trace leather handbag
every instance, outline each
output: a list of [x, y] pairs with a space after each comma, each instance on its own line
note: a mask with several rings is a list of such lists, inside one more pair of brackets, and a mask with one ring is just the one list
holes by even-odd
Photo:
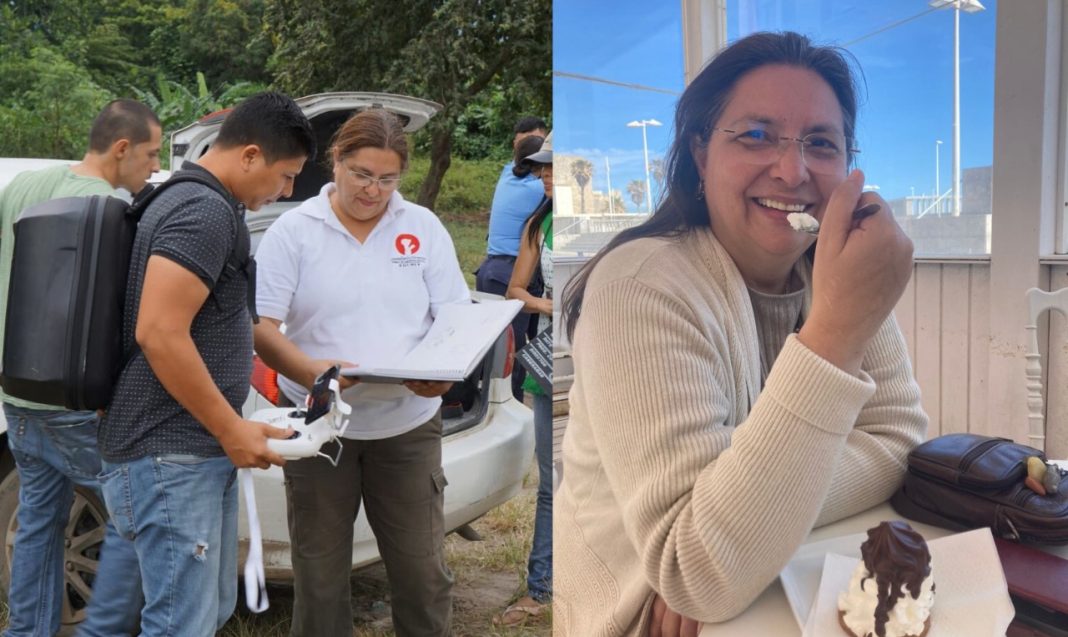
[[1068, 482], [1060, 482], [1068, 473], [1050, 464], [1046, 470], [1057, 472], [1055, 481], [1061, 483], [1056, 493], [1041, 495], [1025, 485], [1027, 457], [1036, 456], [1045, 461], [1045, 455], [1038, 450], [1006, 439], [970, 434], [948, 434], [930, 440], [916, 447], [908, 456], [908, 466], [903, 485], [891, 498], [890, 503], [898, 513], [909, 519], [955, 530], [989, 527], [995, 537], [1002, 537], [1016, 541], [1049, 544], [1068, 544]]

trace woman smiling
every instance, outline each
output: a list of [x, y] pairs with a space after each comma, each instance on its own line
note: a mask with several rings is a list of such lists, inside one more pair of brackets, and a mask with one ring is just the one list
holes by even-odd
[[[864, 510], [888, 498], [901, 482], [906, 454], [924, 438], [927, 424], [902, 336], [891, 313], [910, 276], [912, 246], [879, 196], [862, 192], [863, 174], [852, 170], [857, 103], [851, 70], [841, 54], [792, 33], [761, 33], [740, 40], [714, 58], [686, 89], [677, 106], [674, 141], [667, 162], [668, 192], [647, 223], [620, 233], [564, 290], [564, 319], [572, 339], [575, 374], [569, 423], [563, 444], [564, 476], [554, 502], [554, 635], [696, 635], [702, 622], [725, 621], [743, 611], [777, 575], [812, 528]], [[786, 216], [802, 211], [821, 221], [819, 237], [793, 229]], [[854, 223], [853, 210], [875, 202], [880, 212]]]

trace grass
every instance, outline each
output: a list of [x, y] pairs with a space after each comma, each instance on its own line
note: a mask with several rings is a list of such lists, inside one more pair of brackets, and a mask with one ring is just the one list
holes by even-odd
[[[446, 537], [446, 561], [455, 575], [452, 630], [455, 637], [548, 637], [552, 635], [551, 611], [518, 627], [504, 628], [494, 626], [491, 620], [507, 606], [525, 593], [526, 562], [532, 540], [538, 469], [532, 464], [519, 495], [471, 524], [484, 540], [471, 543], [455, 535]], [[389, 592], [384, 570], [381, 563], [355, 573], [353, 580], [352, 606], [354, 611], [353, 637], [393, 637], [388, 601]], [[292, 588], [279, 586], [268, 586], [270, 609], [256, 616], [245, 608], [243, 590], [239, 591], [238, 609], [216, 637], [288, 637], [292, 604]], [[0, 628], [7, 628], [8, 616], [6, 604], [0, 602]], [[73, 631], [63, 630], [60, 635], [70, 635]]]
[[[500, 629], [491, 622], [507, 605], [525, 593], [525, 569], [532, 536], [538, 471], [533, 465], [525, 478], [522, 493], [471, 525], [485, 538], [479, 542], [469, 542], [453, 535], [446, 538], [446, 559], [455, 576], [452, 631], [456, 637], [548, 637], [552, 634], [551, 612], [517, 627]], [[383, 568], [380, 564], [355, 574], [353, 581], [354, 637], [393, 637], [388, 604], [388, 589]], [[284, 637], [288, 635], [292, 598], [289, 588], [270, 587], [271, 608], [259, 616], [246, 611], [241, 600], [237, 612], [219, 633], [217, 637]]]
[[[526, 562], [532, 537], [537, 479], [537, 467], [532, 465], [520, 494], [471, 525], [484, 539], [479, 542], [468, 542], [454, 535], [446, 539], [446, 560], [455, 575], [453, 633], [456, 637], [549, 637], [552, 633], [551, 612], [516, 628], [500, 628], [493, 625], [492, 618], [525, 593]], [[474, 271], [485, 256], [489, 205], [501, 166], [496, 162], [468, 162], [454, 160], [443, 184], [435, 210], [452, 237], [466, 282], [473, 290], [475, 282]], [[383, 567], [379, 564], [356, 574], [353, 579], [354, 637], [393, 637], [388, 604], [388, 588]], [[288, 637], [293, 591], [285, 587], [269, 587], [270, 609], [257, 616], [244, 609], [243, 591], [239, 592], [238, 610], [219, 633], [217, 637]], [[426, 173], [426, 162], [415, 159], [411, 168], [414, 178]], [[7, 606], [0, 602], [0, 627], [7, 627]], [[405, 182], [414, 185], [414, 192], [404, 192], [406, 198], [412, 199], [419, 186], [415, 178]]]
[[440, 216], [452, 239], [459, 258], [461, 269], [469, 288], [474, 289], [475, 285], [475, 277], [474, 272], [480, 264], [485, 256], [487, 243], [486, 236], [488, 224], [488, 213], [482, 221], [465, 218], [457, 218], [446, 213]]

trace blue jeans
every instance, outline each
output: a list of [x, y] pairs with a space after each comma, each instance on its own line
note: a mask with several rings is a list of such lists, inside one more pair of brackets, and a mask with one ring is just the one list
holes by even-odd
[[528, 563], [527, 587], [529, 596], [541, 603], [547, 603], [552, 597], [552, 444], [552, 397], [547, 395], [533, 395], [536, 461], [538, 465], [539, 479], [537, 495], [533, 541]]
[[[90, 489], [99, 497], [100, 489], [96, 476], [102, 466], [97, 446], [98, 420], [95, 413], [28, 409], [3, 403], [8, 429], [8, 444], [15, 459], [20, 482], [16, 532], [8, 600], [10, 619], [4, 637], [52, 636], [59, 630], [64, 596], [65, 531], [74, 497], [75, 484]], [[102, 521], [106, 528], [87, 618], [80, 628], [85, 635], [129, 635], [135, 631], [141, 603], [139, 582], [133, 567], [136, 563], [132, 550], [127, 550], [110, 521]], [[76, 553], [75, 563], [91, 562], [95, 558], [76, 540], [67, 550]], [[87, 513], [78, 527], [82, 540], [99, 532], [99, 526], [84, 529], [85, 522], [101, 524]]]
[[145, 599], [141, 620], [141, 637], [201, 637], [212, 635], [227, 622], [235, 607], [237, 598], [237, 532], [238, 498], [235, 467], [226, 456], [206, 458], [188, 455], [169, 454], [116, 463], [104, 461], [102, 478], [105, 501], [119, 533], [134, 547], [139, 565]]

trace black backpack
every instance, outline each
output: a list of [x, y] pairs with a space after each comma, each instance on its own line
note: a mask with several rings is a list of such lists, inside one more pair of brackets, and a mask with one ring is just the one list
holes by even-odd
[[3, 360], [0, 384], [6, 394], [21, 399], [78, 410], [94, 410], [106, 407], [111, 399], [116, 380], [133, 352], [123, 348], [123, 315], [131, 253], [138, 222], [148, 205], [167, 188], [181, 182], [197, 182], [225, 195], [218, 185], [193, 171], [180, 171], [154, 189], [145, 188], [133, 203], [103, 195], [54, 199], [23, 209], [14, 225], [14, 251], [6, 308]]

